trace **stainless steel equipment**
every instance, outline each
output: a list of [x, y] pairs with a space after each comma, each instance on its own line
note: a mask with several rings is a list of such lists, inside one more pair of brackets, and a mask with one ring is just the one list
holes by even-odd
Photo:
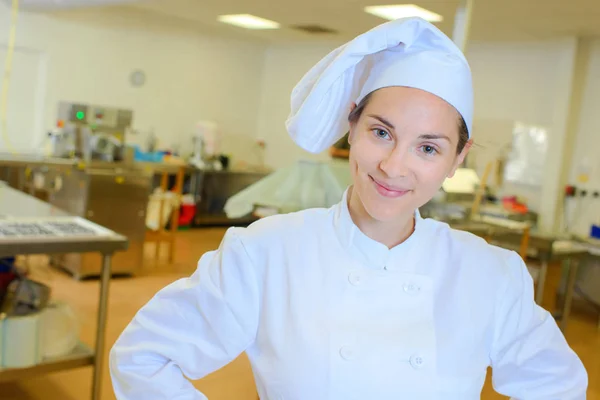
[[[50, 159], [25, 157], [10, 157], [3, 155], [0, 158], [0, 168], [12, 186], [26, 192], [37, 195], [36, 176], [41, 176], [38, 181], [43, 180], [44, 200], [69, 213], [90, 220], [128, 237], [130, 244], [129, 249], [116, 255], [113, 261], [113, 274], [135, 275], [142, 266], [143, 258], [143, 246], [146, 229], [145, 215], [151, 188], [153, 171], [142, 166], [100, 162], [83, 163], [80, 161], [54, 158]], [[99, 275], [102, 268], [102, 261], [97, 254], [67, 254], [54, 257], [52, 262], [72, 273], [77, 279]]]
[[[75, 171], [63, 179], [62, 189], [50, 195], [49, 202], [54, 205], [74, 215], [81, 216], [126, 236], [130, 242], [128, 251], [117, 254], [114, 258], [112, 270], [114, 274], [122, 274], [133, 275], [141, 269], [143, 262], [143, 246], [146, 229], [145, 216], [148, 199], [151, 191], [152, 175], [141, 171], [107, 167], [105, 168], [91, 168], [84, 171]], [[99, 275], [102, 267], [102, 259], [96, 254], [66, 254], [55, 257], [53, 261], [56, 265], [66, 269], [79, 279]]]
[[45, 201], [48, 201], [48, 193], [60, 188], [62, 184], [62, 177], [68, 174], [76, 168], [77, 160], [72, 159], [54, 158], [48, 158], [40, 156], [28, 155], [22, 155], [0, 154], [0, 179], [6, 182], [12, 187], [28, 193]]
[[89, 128], [85, 127], [80, 124], [66, 123], [59, 132], [50, 132], [50, 138], [52, 146], [52, 155], [56, 157], [67, 158], [72, 158], [77, 157], [86, 160], [91, 160], [91, 147], [90, 143], [92, 134]]
[[194, 225], [198, 226], [217, 225], [226, 225], [247, 224], [257, 219], [251, 215], [238, 219], [229, 219], [224, 211], [224, 207], [228, 198], [265, 177], [272, 171], [264, 170], [237, 170], [229, 169], [221, 171], [203, 170], [198, 170], [195, 175], [194, 189], [193, 191], [197, 200]]
[[63, 129], [53, 136], [53, 155], [57, 157], [76, 157], [86, 160], [93, 159], [107, 161], [120, 161], [124, 160], [125, 138], [126, 132], [132, 127], [133, 111], [103, 106], [61, 102], [58, 111], [58, 126]]
[[[115, 256], [112, 269], [114, 274], [135, 275], [142, 266], [144, 241], [146, 233], [146, 209], [154, 184], [153, 179], [160, 180], [161, 173], [176, 174], [181, 166], [156, 163], [110, 163], [99, 161], [85, 163], [75, 159], [19, 157], [0, 155], [0, 177], [10, 181], [12, 186], [34, 194], [29, 189], [34, 187], [33, 177], [37, 174], [45, 176], [47, 193], [44, 200], [72, 214], [93, 221], [127, 237], [130, 242], [129, 249]], [[237, 170], [209, 171], [186, 167], [186, 174], [191, 177], [189, 191], [194, 195], [197, 205], [195, 225], [227, 225], [246, 224], [255, 220], [253, 216], [236, 220], [228, 219], [223, 209], [227, 198], [272, 172], [267, 170]], [[100, 258], [93, 254], [70, 254], [53, 257], [55, 264], [69, 271], [78, 279], [99, 275], [102, 267]]]
[[[93, 223], [77, 218], [70, 217], [63, 211], [21, 192], [2, 185], [0, 189], [0, 207], [8, 224], [20, 224], [23, 229], [17, 229], [13, 226], [5, 229], [5, 234], [0, 235], [0, 257], [30, 254], [51, 254], [68, 252], [97, 252], [101, 254], [102, 262], [95, 351], [80, 343], [72, 353], [64, 357], [45, 359], [39, 364], [29, 368], [9, 369], [0, 369], [0, 382], [35, 377], [43, 374], [87, 366], [94, 366], [91, 400], [100, 400], [100, 391], [104, 369], [104, 357], [108, 296], [112, 255], [127, 248], [126, 238]], [[68, 228], [74, 226], [80, 227], [72, 230]], [[86, 233], [80, 234], [80, 228]], [[99, 234], [90, 234], [91, 231]]]

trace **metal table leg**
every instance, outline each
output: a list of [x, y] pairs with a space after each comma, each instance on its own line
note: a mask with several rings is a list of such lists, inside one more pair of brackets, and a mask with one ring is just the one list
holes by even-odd
[[566, 329], [570, 315], [573, 296], [576, 282], [578, 266], [579, 262], [578, 258], [573, 259], [569, 257], [568, 261], [568, 278], [561, 320], [560, 325], [561, 330], [564, 332]]
[[103, 254], [102, 268], [100, 286], [100, 295], [98, 309], [96, 338], [95, 355], [94, 371], [92, 389], [92, 400], [100, 400], [101, 389], [104, 364], [104, 357], [105, 339], [107, 315], [108, 301], [109, 286], [111, 274], [111, 266], [112, 254]]
[[543, 301], [544, 295], [544, 290], [547, 273], [548, 267], [548, 262], [546, 258], [543, 258], [542, 261], [537, 284], [535, 298], [536, 303], [541, 306]]

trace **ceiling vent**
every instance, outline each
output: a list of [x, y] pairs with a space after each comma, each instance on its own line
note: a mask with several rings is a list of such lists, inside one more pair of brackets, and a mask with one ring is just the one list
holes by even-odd
[[338, 32], [332, 29], [318, 25], [297, 25], [291, 26], [291, 28], [297, 30], [310, 34], [314, 35], [321, 34], [334, 34], [338, 33]]

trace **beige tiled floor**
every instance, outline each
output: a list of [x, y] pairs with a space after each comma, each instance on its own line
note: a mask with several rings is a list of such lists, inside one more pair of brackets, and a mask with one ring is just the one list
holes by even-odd
[[[178, 236], [176, 259], [175, 265], [155, 265], [150, 261], [145, 267], [143, 275], [135, 278], [125, 278], [113, 279], [111, 283], [107, 332], [107, 345], [110, 347], [138, 309], [153, 296], [156, 291], [178, 278], [190, 274], [194, 269], [199, 256], [206, 251], [217, 247], [223, 234], [224, 229], [208, 229], [183, 232]], [[0, 400], [85, 400], [90, 398], [92, 368], [80, 369], [43, 376], [33, 379], [0, 384]], [[36, 278], [48, 282], [53, 288], [55, 298], [68, 301], [75, 309], [82, 321], [82, 340], [92, 346], [94, 339], [98, 286], [97, 281], [78, 282], [61, 272], [45, 268], [35, 268]], [[233, 363], [196, 383], [197, 387], [203, 391], [211, 400], [257, 400], [252, 374], [247, 359], [242, 356]], [[575, 313], [567, 333], [567, 339], [583, 360], [590, 376], [589, 400], [600, 400], [600, 334], [597, 330], [595, 316], [582, 313]], [[114, 400], [109, 377], [106, 372], [103, 381], [103, 393], [102, 400]], [[482, 396], [483, 400], [491, 400], [504, 398], [493, 392], [488, 382]], [[152, 260], [154, 253], [152, 248], [147, 248], [148, 259]]]

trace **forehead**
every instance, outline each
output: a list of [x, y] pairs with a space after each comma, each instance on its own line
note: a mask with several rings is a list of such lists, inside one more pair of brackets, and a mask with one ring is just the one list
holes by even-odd
[[450, 115], [458, 117], [458, 113], [454, 107], [441, 98], [433, 94], [423, 90], [415, 88], [400, 86], [393, 86], [379, 89], [371, 93], [367, 106], [367, 108], [384, 107], [396, 108], [400, 109], [424, 108], [437, 113]]
[[362, 113], [364, 117], [375, 116], [381, 117], [390, 122], [396, 128], [419, 134], [433, 132], [445, 133], [451, 136], [458, 136], [459, 114], [455, 108], [440, 97], [420, 89], [404, 87], [388, 87], [372, 92]]

